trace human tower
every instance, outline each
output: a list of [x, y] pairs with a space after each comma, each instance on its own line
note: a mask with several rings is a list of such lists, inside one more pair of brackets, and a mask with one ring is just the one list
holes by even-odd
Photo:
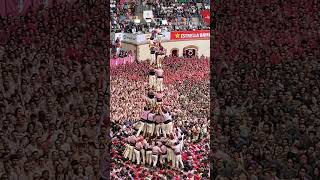
[[125, 151], [123, 152], [124, 157], [139, 165], [141, 164], [146, 166], [157, 167], [170, 167], [174, 169], [183, 169], [184, 167], [181, 156], [183, 145], [183, 137], [179, 128], [173, 125], [171, 112], [169, 107], [163, 104], [163, 92], [164, 94], [163, 77], [164, 73], [163, 71], [160, 57], [165, 54], [164, 49], [161, 44], [161, 34], [156, 32], [151, 35], [149, 46], [151, 58], [148, 77], [149, 82], [146, 88], [146, 94], [144, 97], [146, 104], [141, 114], [141, 118], [139, 122], [135, 123], [134, 127], [135, 129], [135, 133], [128, 137]]

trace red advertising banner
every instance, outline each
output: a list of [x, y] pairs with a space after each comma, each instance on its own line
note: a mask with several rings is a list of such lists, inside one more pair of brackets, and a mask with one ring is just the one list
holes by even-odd
[[193, 31], [177, 31], [171, 32], [170, 37], [171, 40], [189, 40], [202, 39], [206, 39], [210, 38], [210, 30], [197, 30]]
[[201, 15], [205, 23], [210, 24], [210, 10], [202, 10], [201, 13]]

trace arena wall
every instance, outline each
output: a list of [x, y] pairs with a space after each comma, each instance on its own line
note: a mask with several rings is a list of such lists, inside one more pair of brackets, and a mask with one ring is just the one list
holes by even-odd
[[[166, 55], [170, 55], [173, 49], [174, 51], [174, 49], [178, 50], [178, 55], [182, 57], [184, 48], [193, 48], [197, 49], [197, 51], [196, 55], [200, 56], [204, 55], [206, 57], [210, 57], [210, 39], [204, 39], [206, 40], [202, 40], [182, 41], [176, 41], [162, 42], [162, 46], [166, 49]], [[140, 61], [144, 61], [148, 59], [150, 59], [149, 46], [148, 44], [144, 44], [142, 45], [138, 45], [136, 51], [137, 49], [136, 58]], [[126, 49], [124, 45], [123, 47]], [[127, 49], [130, 50], [132, 49]]]
[[122, 48], [126, 50], [126, 51], [130, 51], [131, 50], [134, 54], [135, 56], [137, 53], [137, 45], [132, 44], [128, 43], [121, 43]]

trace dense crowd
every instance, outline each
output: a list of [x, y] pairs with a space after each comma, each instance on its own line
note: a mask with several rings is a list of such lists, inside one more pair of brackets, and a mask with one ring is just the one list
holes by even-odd
[[106, 127], [101, 126], [106, 114], [107, 104], [106, 92], [108, 88], [106, 83], [106, 73], [103, 59], [108, 58], [107, 51], [108, 40], [106, 26], [107, 21], [106, 6], [99, 1], [95, 1], [95, 5], [91, 9], [80, 3], [71, 4], [67, 3], [55, 5], [51, 8], [28, 12], [25, 16], [0, 18], [0, 60], [1, 64], [0, 83], [0, 180], [16, 180], [20, 179], [29, 180], [66, 180], [93, 180], [98, 179], [104, 174], [108, 174], [106, 167], [100, 167], [100, 161], [107, 151], [106, 140], [108, 136]]
[[247, 179], [256, 180], [261, 179], [265, 180], [276, 179], [294, 179], [315, 180], [319, 179], [320, 156], [319, 81], [319, 36], [318, 32], [319, 24], [319, 11], [317, 1], [297, 0], [287, 1], [225, 1], [217, 4], [217, 9], [218, 22], [213, 35], [215, 43], [212, 54], [214, 61], [216, 76], [213, 80], [212, 106], [214, 115], [214, 126], [212, 132], [214, 136], [212, 144], [210, 158], [212, 158], [211, 177], [217, 179]]
[[189, 178], [200, 179], [209, 179], [209, 166], [207, 158], [209, 151], [209, 133], [208, 124], [211, 122], [208, 120], [209, 106], [209, 62], [207, 58], [178, 58], [168, 57], [163, 61], [164, 77], [164, 85], [165, 87], [163, 104], [170, 107], [172, 113], [173, 123], [185, 137], [182, 159], [185, 169], [179, 170], [171, 168], [170, 165], [165, 163], [160, 167], [159, 166], [152, 168], [146, 165], [137, 165], [124, 158], [123, 153], [125, 150], [125, 144], [127, 137], [137, 133], [133, 126], [135, 122], [140, 121], [140, 115], [146, 103], [143, 98], [146, 92], [145, 89], [148, 85], [148, 63], [136, 63], [129, 65], [120, 67], [111, 71], [111, 112], [112, 128], [111, 132], [112, 140], [112, 169], [111, 176], [114, 179], [122, 179], [126, 177], [130, 177], [135, 179], [142, 177], [149, 179], [161, 178], [166, 179], [185, 179]]
[[[149, 33], [153, 28], [158, 27], [166, 31], [190, 30], [195, 29], [209, 29], [208, 25], [205, 24], [201, 16], [201, 10], [210, 9], [210, 1], [199, 1], [193, 0], [179, 1], [170, 0], [164, 1], [160, 0], [156, 1], [145, 0], [139, 1], [130, 1], [118, 2], [114, 0], [111, 0], [111, 30], [114, 32], [143, 33]], [[143, 20], [140, 20], [140, 23], [135, 23], [134, 20], [137, 16], [137, 12], [142, 10], [151, 10], [153, 13], [153, 22], [149, 24]], [[166, 23], [162, 23], [162, 19], [166, 21]], [[195, 22], [193, 18], [199, 19]]]

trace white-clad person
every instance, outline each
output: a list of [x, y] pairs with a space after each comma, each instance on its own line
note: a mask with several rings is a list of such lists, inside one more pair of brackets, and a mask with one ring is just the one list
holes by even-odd
[[164, 137], [168, 137], [166, 136], [172, 134], [173, 125], [172, 122], [172, 118], [171, 114], [167, 109], [163, 108], [163, 112], [164, 122], [162, 126], [162, 130]]
[[147, 91], [147, 94], [142, 96], [142, 97], [146, 102], [148, 105], [146, 106], [150, 107], [154, 107], [156, 103], [156, 99], [155, 92], [154, 94], [151, 90], [147, 89], [148, 93]]
[[175, 167], [176, 163], [175, 164], [176, 160], [176, 159], [174, 151], [174, 145], [177, 141], [177, 140], [172, 134], [171, 138], [171, 140], [170, 138], [168, 145], [169, 143], [170, 148], [166, 149], [168, 150], [168, 160], [172, 161], [172, 163], [173, 169]]
[[121, 48], [121, 41], [119, 37], [118, 37], [115, 42], [116, 52], [116, 56], [119, 56]]
[[163, 141], [163, 142], [160, 148], [161, 148], [162, 154], [161, 152], [160, 159], [160, 163], [163, 164], [164, 164], [166, 159], [167, 159], [167, 147], [165, 143], [165, 141]]
[[181, 153], [184, 145], [184, 135], [183, 133], [181, 137], [179, 137], [179, 140], [181, 148]]
[[154, 117], [155, 127], [155, 132], [157, 137], [159, 137], [161, 132], [161, 129], [163, 125], [164, 120], [163, 115], [158, 112], [157, 111], [157, 115], [156, 113]]
[[156, 74], [156, 91], [159, 92], [163, 92], [164, 89], [163, 84], [163, 74], [164, 72], [162, 68], [158, 68], [154, 70]]
[[155, 143], [153, 140], [152, 143], [149, 139], [149, 142], [148, 140], [146, 144], [145, 142], [146, 157], [146, 164], [151, 165], [152, 163], [152, 149], [155, 144]]
[[181, 164], [181, 169], [185, 168], [184, 167], [182, 159], [181, 151], [182, 147], [181, 149], [181, 143], [178, 141], [174, 143], [174, 147], [172, 148], [174, 148], [175, 158], [175, 168], [178, 168], [179, 170], [180, 166]]
[[150, 69], [149, 72], [149, 88], [151, 89], [155, 89], [157, 84], [157, 80], [156, 73], [155, 69]]
[[178, 125], [176, 128], [176, 137], [178, 138], [182, 137], [182, 132], [180, 128], [179, 127]]
[[162, 105], [163, 103], [163, 94], [161, 93], [156, 93], [155, 97], [156, 95], [156, 105]]
[[158, 144], [156, 145], [152, 148], [152, 157], [153, 167], [156, 167], [159, 157], [160, 154], [161, 156], [162, 152], [160, 146], [161, 146], [161, 142], [160, 141], [156, 143]]
[[124, 152], [124, 158], [128, 158], [131, 161], [133, 158], [133, 150], [136, 142], [136, 138], [133, 134], [131, 137], [130, 135], [127, 139], [127, 146]]
[[156, 58], [157, 60], [157, 66], [155, 67], [160, 68], [162, 68], [162, 62], [161, 62], [163, 58], [163, 57], [166, 53], [166, 51], [162, 45], [161, 44], [161, 39], [158, 44], [158, 50]]
[[156, 48], [154, 44], [154, 37], [150, 37], [150, 45], [149, 43], [151, 58], [150, 65], [152, 65], [156, 63]]
[[141, 160], [141, 151], [143, 148], [143, 137], [139, 137], [139, 138], [136, 143], [135, 146], [134, 151], [136, 160], [138, 165], [140, 164]]
[[147, 122], [148, 120], [147, 129], [148, 135], [146, 136], [153, 136], [155, 128], [154, 118], [153, 120], [153, 118], [155, 114], [154, 111], [152, 111], [148, 113], [148, 115]]
[[142, 158], [142, 164], [144, 165], [146, 162], [146, 155], [147, 145], [149, 145], [147, 141], [147, 139], [143, 138], [142, 142], [143, 146], [143, 147], [140, 152], [141, 152]]
[[145, 136], [147, 125], [148, 114], [150, 113], [150, 109], [148, 107], [144, 107], [144, 109], [142, 113], [141, 114], [141, 120], [139, 122], [140, 126], [139, 124], [139, 128], [136, 136], [139, 136], [142, 130], [144, 135]]

